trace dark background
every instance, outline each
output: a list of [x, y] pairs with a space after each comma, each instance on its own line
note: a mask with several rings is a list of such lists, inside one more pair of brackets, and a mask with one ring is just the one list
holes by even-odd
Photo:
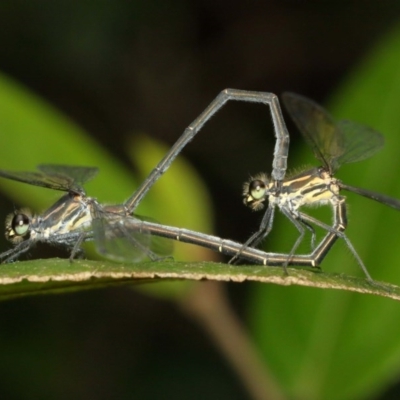
[[[127, 136], [144, 132], [169, 144], [173, 143], [185, 128], [221, 90], [227, 87], [280, 93], [288, 89], [306, 95], [322, 103], [351, 69], [398, 19], [399, 2], [296, 1], [255, 2], [217, 1], [166, 2], [162, 1], [47, 1], [1, 1], [0, 6], [0, 69], [44, 98], [76, 122], [128, 164], [123, 144]], [[135, 292], [126, 287], [78, 294], [18, 300], [0, 305], [0, 338], [7, 346], [1, 349], [0, 390], [4, 398], [141, 398], [209, 398], [246, 399], [247, 395], [236, 376], [203, 331], [184, 317], [174, 305]], [[210, 190], [215, 209], [217, 234], [239, 240], [247, 239], [259, 219], [241, 205], [241, 184], [251, 174], [262, 170], [269, 172], [274, 141], [269, 115], [264, 106], [229, 104], [183, 152], [200, 173]], [[239, 315], [244, 305], [248, 285], [229, 285], [229, 293]], [[291, 154], [301, 139], [291, 133]], [[4, 207], [13, 207], [4, 199]]]

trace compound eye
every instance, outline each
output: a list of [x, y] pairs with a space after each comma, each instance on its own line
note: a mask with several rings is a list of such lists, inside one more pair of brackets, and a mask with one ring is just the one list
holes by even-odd
[[266, 191], [266, 186], [264, 182], [260, 180], [254, 180], [250, 183], [249, 188], [249, 192], [251, 196], [254, 200], [258, 200], [262, 199], [265, 195]]
[[29, 228], [30, 222], [30, 220], [28, 216], [24, 214], [17, 214], [13, 217], [12, 221], [11, 226], [14, 231], [18, 236], [22, 236], [26, 234]]

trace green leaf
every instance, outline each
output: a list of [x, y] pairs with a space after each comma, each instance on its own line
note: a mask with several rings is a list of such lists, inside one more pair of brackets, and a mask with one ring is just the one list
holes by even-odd
[[[396, 323], [399, 315], [399, 308], [397, 304], [382, 298], [361, 296], [347, 292], [317, 291], [301, 288], [285, 288], [259, 285], [253, 292], [249, 307], [249, 316], [255, 337], [265, 360], [289, 395], [294, 398], [321, 399], [365, 398], [375, 397], [397, 376], [400, 365], [400, 325]], [[400, 68], [400, 32], [397, 28], [357, 67], [334, 96], [335, 108], [329, 108], [335, 118], [340, 119], [346, 118], [367, 125], [383, 133], [387, 144], [381, 152], [369, 160], [343, 167], [336, 175], [346, 183], [383, 193], [400, 198], [400, 188], [398, 173], [400, 166], [399, 150], [400, 102], [399, 72]], [[398, 245], [400, 238], [400, 213], [373, 201], [351, 194], [343, 193], [347, 197], [350, 210], [347, 234], [369, 270], [373, 278], [396, 284], [400, 283], [400, 274]], [[322, 265], [323, 270], [351, 274], [359, 268], [346, 246], [338, 241]], [[287, 225], [274, 224], [274, 238], [283, 238], [286, 234]], [[312, 160], [311, 150], [304, 147], [304, 156]], [[277, 245], [277, 241], [270, 243], [271, 248]]]
[[12, 298], [30, 295], [57, 293], [98, 288], [113, 285], [146, 283], [161, 280], [189, 280], [193, 281], [208, 280], [231, 282], [253, 281], [286, 286], [298, 285], [342, 290], [346, 290], [392, 298], [400, 301], [400, 288], [392, 285], [372, 285], [364, 279], [355, 278], [338, 274], [331, 274], [301, 269], [289, 268], [289, 276], [284, 275], [281, 267], [239, 266], [209, 262], [177, 262], [167, 259], [156, 262], [145, 262], [132, 264], [114, 263], [109, 261], [77, 260], [72, 263], [64, 259], [47, 259], [12, 263], [3, 265], [0, 271], [0, 300], [7, 300]]

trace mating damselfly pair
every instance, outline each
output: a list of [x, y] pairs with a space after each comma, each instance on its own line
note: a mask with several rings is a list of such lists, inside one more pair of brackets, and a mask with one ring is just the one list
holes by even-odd
[[[13, 261], [39, 241], [65, 246], [71, 250], [71, 260], [81, 252], [81, 246], [84, 241], [93, 240], [99, 253], [114, 260], [132, 262], [147, 256], [154, 261], [161, 256], [153, 251], [151, 245], [153, 236], [161, 236], [210, 248], [233, 257], [232, 260], [241, 259], [266, 265], [295, 265], [318, 266], [338, 238], [342, 238], [353, 254], [369, 280], [372, 280], [364, 264], [344, 232], [347, 224], [345, 198], [339, 194], [341, 189], [350, 190], [400, 210], [400, 201], [377, 193], [347, 185], [332, 176], [342, 164], [363, 160], [371, 156], [383, 146], [383, 138], [381, 134], [367, 127], [346, 121], [335, 122], [325, 110], [312, 101], [299, 95], [288, 93], [283, 96], [284, 103], [294, 121], [322, 165], [291, 178], [285, 179], [289, 146], [289, 137], [277, 97], [270, 93], [244, 91], [229, 89], [223, 91], [187, 129], [147, 178], [126, 202], [116, 205], [102, 205], [95, 199], [87, 196], [82, 185], [97, 174], [97, 168], [50, 165], [40, 165], [37, 172], [19, 172], [0, 170], [0, 177], [66, 192], [56, 203], [41, 215], [35, 216], [25, 210], [18, 211], [8, 217], [6, 224], [6, 237], [14, 244], [13, 248], [0, 254], [1, 262]], [[191, 141], [209, 119], [229, 100], [263, 103], [270, 107], [276, 139], [271, 180], [263, 173], [244, 185], [244, 202], [254, 210], [260, 210], [268, 202], [259, 230], [243, 244], [180, 228], [163, 225], [136, 217], [134, 212], [146, 193], [168, 168], [187, 143]], [[288, 254], [268, 253], [252, 248], [271, 232], [276, 206], [293, 223], [299, 232], [299, 237]], [[300, 211], [301, 206], [329, 204], [333, 209], [334, 221], [332, 227]], [[307, 230], [311, 232], [312, 252], [307, 255], [297, 255], [296, 251]], [[327, 231], [325, 237], [316, 245], [314, 225]]]

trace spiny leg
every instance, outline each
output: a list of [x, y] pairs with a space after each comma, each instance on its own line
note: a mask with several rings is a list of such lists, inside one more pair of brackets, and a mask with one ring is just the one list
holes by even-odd
[[21, 254], [25, 253], [31, 248], [33, 244], [31, 240], [27, 240], [18, 244], [14, 247], [2, 253], [1, 256], [2, 260], [1, 263], [7, 263], [12, 261], [19, 257]]
[[336, 202], [332, 204], [333, 209], [334, 213], [334, 226], [332, 227], [304, 213], [300, 213], [302, 219], [306, 221], [314, 224], [326, 230], [335, 234], [339, 237], [343, 239], [355, 258], [364, 273], [366, 277], [369, 282], [375, 285], [376, 283], [372, 278], [367, 269], [361, 258], [358, 254], [351, 242], [347, 236], [344, 232], [347, 226], [346, 207], [345, 203], [344, 198], [339, 198]]
[[78, 237], [78, 238], [74, 244], [73, 249], [72, 247], [71, 253], [69, 259], [70, 262], [72, 263], [75, 258], [79, 258], [83, 257], [84, 253], [83, 248], [82, 250], [81, 246], [88, 236], [85, 232], [82, 232]]
[[[300, 234], [289, 253], [286, 261], [283, 265], [283, 267], [285, 274], [288, 274], [287, 267], [289, 263], [294, 255], [298, 247], [303, 240], [305, 234], [305, 230], [304, 228], [305, 226], [308, 230], [310, 226], [299, 218], [295, 216], [288, 210], [284, 208], [281, 209], [282, 212], [293, 224], [296, 227]], [[313, 229], [312, 228], [312, 233], [315, 233]]]
[[243, 245], [239, 251], [234, 257], [229, 260], [229, 264], [233, 264], [237, 261], [241, 254], [244, 249], [248, 247], [254, 247], [258, 245], [262, 240], [266, 238], [272, 229], [274, 219], [275, 209], [275, 205], [269, 203], [261, 222], [258, 230], [252, 235], [250, 237]]

